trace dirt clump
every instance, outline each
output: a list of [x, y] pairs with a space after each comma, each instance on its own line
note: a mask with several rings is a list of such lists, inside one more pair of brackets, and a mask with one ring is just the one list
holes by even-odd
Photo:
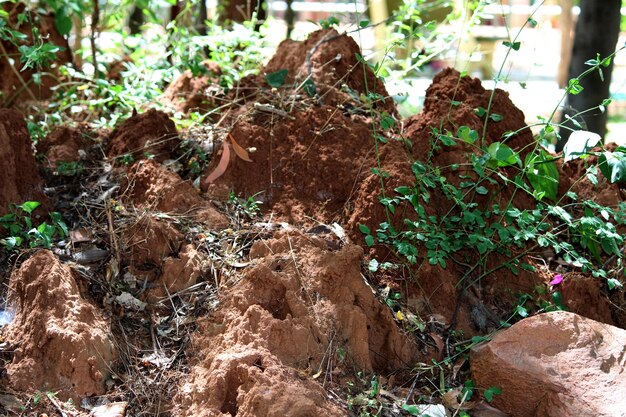
[[0, 171], [3, 177], [0, 183], [0, 215], [6, 214], [10, 203], [20, 204], [26, 201], [38, 201], [46, 204], [47, 199], [43, 193], [42, 182], [33, 153], [32, 144], [24, 118], [21, 114], [16, 111], [8, 109], [0, 109]]
[[348, 34], [339, 34], [335, 29], [322, 29], [310, 34], [306, 40], [302, 42], [288, 39], [281, 42], [278, 47], [276, 52], [264, 68], [262, 73], [267, 74], [282, 70], [288, 70], [286, 83], [302, 83], [310, 76], [322, 103], [330, 105], [335, 105], [354, 100], [348, 92], [357, 96], [371, 92], [380, 97], [374, 104], [377, 110], [395, 114], [395, 104], [387, 92], [382, 81], [378, 78], [367, 64], [358, 60], [357, 55], [362, 53], [357, 43]]
[[147, 214], [125, 228], [121, 234], [123, 243], [123, 251], [130, 265], [135, 268], [141, 268], [146, 265], [153, 266], [158, 266], [162, 263], [163, 259], [177, 253], [181, 245], [183, 237], [181, 233], [167, 221], [161, 220], [152, 215]]
[[123, 179], [121, 186], [121, 198], [125, 203], [134, 205], [135, 207], [153, 211], [158, 211], [172, 214], [192, 217], [196, 220], [216, 229], [228, 227], [228, 219], [223, 215], [208, 201], [202, 198], [193, 186], [188, 182], [181, 179], [178, 175], [152, 160], [146, 160], [137, 162], [128, 169], [128, 174]]
[[608, 297], [602, 293], [602, 283], [600, 279], [590, 276], [573, 272], [563, 274], [563, 281], [559, 289], [562, 293], [563, 303], [567, 310], [593, 320], [612, 325], [614, 325], [611, 313], [611, 303]]
[[224, 175], [215, 182], [216, 186], [235, 190], [236, 194], [245, 197], [255, 195], [255, 199], [263, 202], [262, 208], [280, 218], [295, 224], [310, 222], [310, 218], [324, 222], [340, 219], [346, 216], [345, 207], [355, 188], [370, 168], [372, 147], [371, 132], [366, 121], [357, 116], [347, 116], [333, 107], [323, 106], [310, 108], [295, 114], [293, 118], [272, 125], [269, 116], [241, 120], [233, 129], [232, 135], [241, 147], [257, 149], [250, 156], [253, 162], [246, 162], [231, 155], [231, 163]]
[[107, 151], [107, 157], [112, 158], [128, 154], [132, 155], [135, 160], [144, 158], [148, 154], [152, 155], [155, 160], [161, 162], [171, 158], [173, 153], [179, 142], [178, 134], [174, 123], [165, 112], [151, 109], [146, 112], [139, 114], [135, 114], [124, 122], [112, 132], [109, 141]]
[[204, 64], [210, 73], [203, 75], [199, 75], [195, 76], [190, 70], [185, 71], [174, 80], [165, 90], [161, 102], [168, 108], [177, 112], [188, 113], [192, 111], [198, 111], [202, 112], [210, 110], [216, 107], [217, 102], [215, 97], [217, 92], [216, 85], [217, 81], [216, 77], [221, 73], [219, 66], [211, 61]]
[[16, 389], [29, 392], [38, 390], [53, 391], [62, 399], [72, 398], [80, 402], [80, 397], [103, 394], [105, 390], [104, 383], [116, 358], [116, 352], [108, 325], [96, 308], [82, 297], [71, 269], [61, 263], [50, 251], [41, 250], [25, 262], [10, 276], [9, 305], [15, 312], [15, 317], [6, 331], [6, 337], [15, 347], [13, 361], [7, 367], [10, 385]]
[[46, 166], [52, 169], [56, 169], [61, 163], [77, 162], [87, 157], [86, 150], [92, 143], [89, 137], [89, 133], [84, 129], [65, 126], [55, 128], [52, 132], [47, 135], [45, 139], [38, 144], [37, 150], [44, 154], [45, 162]]
[[[52, 96], [51, 87], [57, 84], [56, 73], [57, 64], [72, 62], [72, 58], [68, 42], [55, 28], [55, 17], [51, 14], [42, 14], [32, 9], [26, 11], [26, 5], [23, 3], [3, 2], [2, 9], [9, 14], [6, 19], [7, 29], [15, 30], [26, 37], [22, 40], [16, 40], [17, 46], [8, 40], [0, 40], [5, 51], [0, 57], [0, 107], [9, 107], [25, 100], [39, 100], [46, 99]], [[40, 82], [35, 84], [33, 78], [36, 72], [22, 67], [17, 58], [22, 55], [18, 48], [21, 44], [31, 46], [40, 41], [61, 47], [63, 49], [55, 54], [57, 60], [52, 63], [52, 67], [41, 73]], [[29, 24], [18, 24], [21, 14], [27, 12], [40, 34], [41, 39], [35, 40], [33, 34], [35, 29]], [[13, 64], [9, 61], [9, 57], [13, 57]]]
[[[202, 321], [194, 340], [196, 362], [189, 381], [180, 391], [178, 401], [182, 415], [221, 415], [226, 412], [236, 416], [305, 415], [346, 415], [326, 398], [320, 385], [308, 378], [325, 366], [378, 372], [412, 366], [420, 356], [415, 345], [398, 330], [391, 311], [377, 300], [372, 290], [364, 281], [361, 272], [363, 252], [359, 246], [347, 245], [337, 250], [330, 250], [327, 240], [295, 231], [283, 231], [276, 234], [274, 238], [254, 243], [250, 255], [253, 265], [247, 269], [243, 280], [223, 294], [221, 307], [211, 316]], [[337, 358], [338, 349], [346, 350], [345, 358]]]

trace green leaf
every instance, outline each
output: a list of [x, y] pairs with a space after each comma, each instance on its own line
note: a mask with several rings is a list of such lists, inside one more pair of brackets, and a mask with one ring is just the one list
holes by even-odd
[[474, 144], [479, 138], [478, 132], [475, 130], [473, 130], [466, 126], [462, 126], [458, 129], [457, 134], [457, 136], [462, 140], [467, 143]]
[[618, 280], [614, 278], [609, 278], [608, 280], [607, 278], [607, 283], [609, 290], [612, 290], [616, 288], [622, 288], [623, 286], [623, 284]]
[[359, 229], [361, 232], [362, 233], [367, 235], [371, 235], [371, 231], [369, 227], [363, 224], [359, 224]]
[[617, 150], [614, 152], [603, 152], [598, 159], [598, 165], [603, 175], [612, 183], [617, 183], [626, 181], [626, 153]]
[[375, 242], [374, 239], [375, 238], [371, 235], [366, 235], [364, 240], [365, 240], [366, 245], [369, 247], [373, 246]]
[[580, 85], [580, 81], [576, 78], [569, 80], [568, 85], [566, 89], [569, 94], [576, 95], [580, 93], [584, 88]]
[[499, 114], [493, 113], [490, 115], [490, 119], [494, 121], [494, 122], [498, 122], [502, 120], [503, 120], [503, 116]]
[[480, 186], [476, 188], [476, 190], [477, 194], [482, 195], [484, 195], [488, 194], [488, 189], [483, 186]]
[[70, 34], [72, 27], [72, 21], [70, 17], [66, 15], [65, 11], [62, 8], [55, 11], [55, 19], [54, 23], [56, 28], [61, 35], [66, 36]]
[[270, 73], [265, 75], [265, 77], [267, 84], [274, 88], [281, 87], [285, 82], [288, 75], [288, 69], [282, 69], [275, 72]]
[[370, 25], [370, 21], [368, 20], [361, 20], [359, 23], [359, 27], [362, 28], [364, 28]]
[[485, 399], [490, 404], [493, 400], [494, 395], [498, 395], [502, 393], [502, 390], [498, 387], [494, 386], [486, 389], [483, 395]]
[[505, 41], [504, 40], [503, 45], [508, 47], [518, 52], [521, 46], [521, 42], [513, 42]]
[[28, 214], [31, 214], [35, 209], [41, 205], [41, 203], [36, 201], [28, 201], [16, 206]]
[[563, 161], [564, 163], [574, 159], [580, 158], [582, 156], [587, 154], [589, 150], [590, 150], [600, 142], [601, 138], [598, 134], [588, 131], [581, 130], [572, 132], [568, 140], [563, 149]]
[[553, 159], [546, 151], [540, 150], [539, 154], [530, 153], [526, 156], [525, 163], [525, 170], [526, 176], [534, 189], [539, 192], [543, 192], [545, 196], [552, 200], [556, 200], [558, 193], [559, 172]]
[[303, 83], [303, 88], [307, 94], [311, 97], [315, 96], [316, 92], [316, 87], [314, 81], [310, 78], [309, 78]]
[[368, 270], [371, 272], [375, 272], [377, 271], [379, 267], [379, 262], [375, 259], [371, 259], [368, 265]]
[[500, 167], [504, 167], [512, 165], [521, 163], [520, 159], [518, 154], [512, 150], [509, 146], [503, 143], [499, 142], [493, 142], [487, 150], [489, 157], [488, 166], [492, 168]]

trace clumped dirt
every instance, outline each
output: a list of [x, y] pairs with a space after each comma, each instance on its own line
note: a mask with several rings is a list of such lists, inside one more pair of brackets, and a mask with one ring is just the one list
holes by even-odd
[[71, 398], [79, 402], [83, 396], [98, 395], [105, 393], [105, 382], [116, 359], [116, 349], [113, 343], [108, 324], [95, 306], [83, 298], [76, 283], [72, 270], [49, 251], [41, 249], [12, 274], [9, 285], [10, 308], [15, 310], [15, 318], [5, 331], [5, 337], [14, 347], [13, 362], [6, 367], [12, 388], [25, 391], [46, 390], [57, 392], [58, 397], [64, 400]]
[[228, 221], [224, 215], [218, 212], [210, 202], [202, 198], [190, 183], [181, 179], [178, 175], [153, 160], [139, 161], [129, 168], [127, 177], [124, 177], [121, 186], [122, 199], [126, 204], [130, 204], [137, 208], [193, 217], [197, 221], [204, 223], [210, 227], [218, 229], [227, 227]]
[[168, 109], [184, 113], [188, 113], [192, 111], [204, 112], [215, 108], [217, 103], [215, 96], [216, 82], [216, 78], [220, 73], [219, 67], [214, 63], [206, 63], [209, 74], [200, 76], [194, 76], [190, 70], [185, 71], [168, 86], [163, 95], [162, 102]]
[[[17, 46], [10, 42], [5, 40], [0, 41], [6, 53], [0, 54], [0, 105], [7, 107], [21, 103], [26, 100], [38, 99], [36, 100], [46, 99], [52, 96], [51, 88], [57, 83], [55, 74], [58, 64], [71, 62], [72, 58], [67, 40], [56, 30], [54, 23], [54, 16], [41, 14], [32, 10], [27, 14], [34, 20], [44, 42], [59, 46], [64, 49], [56, 53], [57, 60], [53, 63], [52, 68], [48, 68], [42, 76], [39, 85], [33, 82], [33, 71], [29, 69], [23, 69], [19, 62], [19, 59], [15, 59], [16, 63], [13, 68], [7, 57], [21, 57]], [[3, 2], [2, 9], [8, 13], [7, 26], [12, 29], [17, 31], [26, 36], [22, 43], [28, 45], [33, 45], [33, 29], [30, 25], [24, 24], [18, 25], [18, 15], [24, 12], [26, 7], [24, 3]], [[18, 45], [23, 44], [18, 41]]]
[[2, 175], [2, 181], [0, 181], [0, 215], [6, 214], [10, 203], [20, 204], [26, 201], [36, 201], [44, 203], [48, 201], [43, 192], [43, 186], [41, 177], [35, 160], [30, 138], [24, 118], [18, 111], [7, 109], [0, 109], [0, 171]]
[[132, 155], [135, 160], [145, 158], [146, 154], [150, 154], [156, 161], [161, 162], [171, 158], [173, 153], [179, 142], [178, 134], [174, 123], [165, 112], [151, 109], [143, 113], [134, 115], [124, 122], [112, 132], [109, 141], [107, 151], [107, 157], [112, 158], [127, 154]]
[[[241, 416], [285, 416], [346, 415], [326, 398], [320, 385], [306, 378], [322, 370], [318, 383], [339, 377], [353, 366], [369, 373], [409, 367], [421, 356], [413, 342], [399, 331], [388, 308], [382, 306], [361, 276], [362, 249], [354, 244], [332, 251], [327, 240], [295, 231], [277, 232], [273, 239], [255, 242], [250, 253], [252, 265], [246, 270], [242, 281], [222, 295], [222, 306], [202, 322], [194, 340], [195, 364], [189, 381], [182, 389], [178, 399], [180, 415], [193, 416], [230, 414]], [[347, 353], [344, 359], [337, 356], [342, 349]]]
[[284, 69], [288, 70], [287, 83], [301, 83], [311, 76], [320, 97], [320, 102], [329, 105], [341, 105], [348, 101], [352, 101], [346, 92], [349, 91], [358, 95], [370, 92], [377, 94], [380, 98], [376, 101], [375, 106], [380, 111], [385, 110], [391, 114], [395, 114], [395, 106], [392, 99], [387, 92], [382, 81], [376, 77], [369, 66], [357, 59], [357, 54], [361, 54], [361, 50], [353, 38], [345, 34], [339, 34], [335, 29], [327, 29], [314, 32], [303, 42], [288, 40], [281, 42], [275, 54], [262, 71], [265, 75]]
[[233, 128], [232, 135], [242, 147], [257, 149], [250, 156], [252, 163], [233, 157], [225, 174], [216, 181], [216, 186], [235, 190], [238, 195], [245, 196], [255, 195], [255, 199], [262, 201], [264, 210], [292, 223], [308, 223], [312, 219], [326, 222], [346, 217], [346, 205], [356, 186], [369, 168], [373, 148], [368, 122], [359, 116], [344, 115], [339, 109], [328, 106], [310, 108], [294, 114], [293, 119], [283, 120], [272, 123], [272, 118], [264, 115], [242, 120]]
[[565, 306], [567, 310], [580, 315], [606, 324], [615, 325], [612, 317], [610, 300], [603, 292], [602, 287], [602, 283], [598, 278], [573, 272], [563, 274], [564, 279], [559, 290], [561, 291]]
[[86, 151], [93, 143], [89, 136], [89, 132], [83, 128], [75, 128], [67, 126], [56, 127], [42, 142], [38, 143], [37, 151], [44, 154], [45, 164], [48, 168], [55, 169], [61, 163], [79, 162], [87, 157]]

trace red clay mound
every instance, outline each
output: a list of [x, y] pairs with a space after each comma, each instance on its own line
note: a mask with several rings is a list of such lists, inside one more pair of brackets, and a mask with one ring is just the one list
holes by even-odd
[[266, 74], [285, 69], [289, 70], [286, 83], [303, 82], [310, 74], [323, 103], [328, 104], [339, 104], [350, 99], [348, 95], [340, 92], [344, 84], [357, 95], [372, 92], [378, 94], [382, 99], [375, 104], [379, 111], [385, 110], [391, 114], [395, 112], [395, 106], [388, 94], [382, 81], [377, 78], [367, 64], [358, 61], [357, 54], [363, 54], [354, 39], [345, 34], [340, 34], [333, 29], [323, 29], [310, 34], [306, 41], [302, 42], [290, 40], [285, 40], [280, 43], [275, 54], [262, 71]]
[[[405, 125], [404, 136], [413, 142], [412, 153], [417, 159], [422, 160], [432, 151], [431, 146], [432, 139], [431, 128], [437, 128], [442, 132], [446, 130], [456, 133], [459, 126], [467, 126], [482, 135], [485, 116], [478, 117], [477, 109], [482, 108], [486, 110], [493, 95], [490, 115], [496, 114], [502, 117], [500, 121], [488, 120], [484, 145], [496, 142], [503, 142], [515, 150], [531, 150], [528, 146], [534, 143], [532, 132], [526, 127], [524, 115], [511, 101], [507, 92], [499, 89], [493, 91], [484, 89], [479, 79], [466, 76], [461, 78], [459, 72], [448, 67], [435, 76], [431, 85], [427, 90], [423, 110], [419, 114], [408, 119]], [[436, 156], [442, 155], [455, 150], [460, 144], [452, 148], [443, 146], [440, 151], [435, 151]], [[503, 133], [516, 131], [525, 128], [518, 134], [508, 139], [503, 138]]]
[[49, 168], [55, 169], [60, 163], [67, 162], [77, 162], [84, 158], [80, 155], [91, 144], [86, 131], [80, 129], [65, 126], [55, 128], [51, 133], [46, 136], [45, 140], [38, 144], [38, 151], [44, 153], [46, 162]]
[[130, 272], [134, 275], [147, 279], [149, 283], [147, 297], [150, 302], [187, 288], [196, 283], [203, 274], [210, 266], [210, 260], [199, 252], [191, 245], [182, 245], [183, 236], [172, 225], [153, 216], [147, 214], [133, 224], [129, 226], [121, 233], [123, 245], [124, 260], [130, 267]]
[[9, 326], [6, 337], [15, 347], [13, 362], [7, 367], [10, 384], [16, 389], [30, 392], [38, 390], [55, 391], [61, 399], [72, 398], [77, 401], [84, 396], [104, 394], [104, 383], [116, 354], [108, 326], [95, 307], [82, 298], [70, 268], [62, 264], [50, 251], [42, 250], [29, 259], [11, 277], [9, 298], [11, 307], [16, 309], [15, 318]]
[[0, 215], [7, 213], [9, 203], [22, 204], [25, 200], [38, 201], [43, 203], [47, 201], [42, 189], [42, 182], [33, 153], [31, 140], [23, 116], [14, 110], [0, 109], [0, 172], [2, 176], [0, 183]]
[[[17, 47], [21, 45], [31, 45], [35, 44], [33, 37], [33, 27], [26, 24], [18, 25], [19, 15], [25, 12], [25, 3], [3, 2], [2, 9], [10, 14], [7, 19], [8, 29], [19, 28], [19, 32], [27, 37], [16, 45], [8, 41], [1, 41], [7, 55], [0, 54], [0, 107], [8, 107], [17, 103], [34, 98], [38, 100], [49, 98], [52, 94], [51, 87], [56, 86], [55, 68], [47, 68], [41, 75], [41, 81], [38, 85], [33, 82], [33, 70], [23, 68], [19, 58], [21, 54]], [[67, 40], [57, 32], [54, 24], [55, 20], [53, 15], [43, 15], [30, 8], [28, 12], [29, 18], [33, 19], [41, 35], [41, 39], [46, 43], [62, 47], [64, 49], [56, 53], [57, 63], [66, 63], [71, 62], [71, 53]], [[9, 56], [15, 61], [14, 68], [8, 61]], [[24, 89], [24, 83], [28, 85]]]
[[131, 155], [136, 159], [142, 159], [148, 154], [153, 155], [155, 160], [161, 162], [172, 157], [172, 153], [179, 143], [178, 134], [174, 122], [170, 119], [166, 113], [153, 109], [151, 109], [146, 112], [141, 114], [137, 114], [128, 119], [112, 132], [108, 144], [107, 156], [111, 158], [127, 154]]
[[234, 128], [232, 135], [239, 144], [246, 148], [254, 147], [257, 151], [249, 155], [253, 162], [246, 162], [231, 155], [231, 163], [223, 176], [216, 181], [217, 186], [235, 190], [237, 194], [246, 197], [258, 194], [255, 199], [263, 201], [262, 209], [271, 211], [280, 218], [293, 223], [310, 222], [311, 218], [324, 222], [345, 218], [347, 209], [346, 205], [356, 186], [369, 171], [372, 165], [373, 148], [370, 127], [365, 119], [359, 116], [347, 116], [334, 107], [322, 106], [295, 113], [293, 119], [285, 119], [271, 126], [271, 116], [263, 115], [242, 120]]
[[[201, 324], [194, 343], [196, 360], [189, 382], [183, 387], [178, 397], [179, 408], [184, 416], [226, 415], [239, 416], [298, 416], [345, 415], [346, 411], [340, 410], [327, 399], [320, 385], [303, 376], [312, 376], [321, 369], [339, 367], [345, 370], [360, 369], [366, 372], [378, 372], [412, 366], [419, 357], [414, 344], [399, 331], [388, 308], [379, 303], [370, 287], [364, 282], [361, 272], [363, 250], [351, 244], [332, 252], [324, 239], [306, 236], [297, 231], [278, 232], [275, 238], [254, 243], [250, 255], [255, 265], [246, 271], [245, 279], [223, 294], [221, 307]], [[346, 356], [342, 359], [337, 357], [337, 350], [345, 350]]]
[[130, 168], [127, 176], [121, 185], [121, 199], [125, 202], [140, 208], [193, 217], [197, 221], [204, 223], [213, 228], [224, 228], [228, 226], [228, 220], [224, 215], [220, 214], [210, 202], [202, 198], [189, 182], [184, 181], [178, 176], [153, 160], [138, 161]]
[[162, 101], [165, 106], [175, 111], [185, 113], [192, 111], [207, 111], [217, 106], [213, 94], [218, 81], [215, 76], [220, 74], [220, 69], [218, 65], [212, 62], [206, 61], [205, 65], [210, 75], [194, 76], [190, 70], [184, 72], [170, 84], [164, 92]]

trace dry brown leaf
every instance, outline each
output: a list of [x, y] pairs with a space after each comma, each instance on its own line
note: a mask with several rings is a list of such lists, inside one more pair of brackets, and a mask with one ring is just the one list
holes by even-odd
[[223, 150], [221, 158], [217, 166], [206, 178], [203, 183], [204, 189], [208, 188], [208, 185], [212, 183], [217, 179], [224, 174], [229, 164], [230, 160], [230, 144], [227, 142], [223, 142]]
[[439, 360], [441, 360], [443, 357], [444, 350], [445, 346], [444, 342], [441, 336], [435, 333], [431, 332], [429, 335], [433, 340], [435, 343], [437, 347]]
[[452, 379], [455, 380], [458, 373], [464, 364], [465, 364], [466, 360], [465, 358], [461, 357], [455, 362], [453, 366], [453, 370]]
[[253, 162], [250, 158], [248, 154], [247, 150], [240, 146], [235, 140], [233, 136], [229, 133], [228, 136], [230, 140], [233, 147], [234, 153], [241, 159], [247, 162]]

